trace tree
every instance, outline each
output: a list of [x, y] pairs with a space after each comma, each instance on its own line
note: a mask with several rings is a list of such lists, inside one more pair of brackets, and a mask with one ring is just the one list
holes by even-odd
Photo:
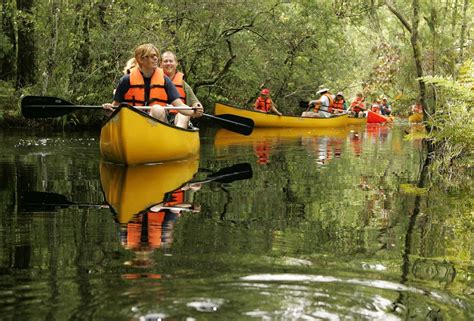
[[18, 39], [17, 46], [18, 44], [17, 67], [17, 88], [21, 88], [35, 83], [36, 67], [36, 58], [35, 37], [35, 26], [34, 19], [32, 12], [34, 1], [32, 0], [17, 0], [17, 8], [19, 12], [18, 27]]

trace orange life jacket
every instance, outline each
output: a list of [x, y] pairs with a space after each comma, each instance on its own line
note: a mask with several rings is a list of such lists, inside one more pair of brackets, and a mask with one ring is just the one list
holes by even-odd
[[[144, 241], [148, 243], [147, 245], [152, 249], [160, 247], [161, 243], [162, 225], [165, 216], [165, 212], [160, 212], [156, 213], [152, 212], [147, 212], [149, 213], [142, 214], [138, 219], [128, 223], [127, 226], [127, 237], [126, 244], [127, 248], [136, 250], [142, 248], [142, 242]], [[147, 228], [148, 238], [147, 240], [142, 240], [142, 233], [143, 215], [147, 215], [147, 220], [148, 224]]]
[[355, 112], [359, 112], [365, 109], [365, 105], [362, 98], [356, 97], [351, 103], [352, 110]]
[[260, 96], [259, 96], [256, 101], [255, 104], [255, 110], [266, 112], [269, 112], [271, 109], [272, 104], [272, 100], [270, 98], [266, 98], [266, 99]]
[[[327, 111], [329, 111], [329, 113], [332, 109], [334, 104], [334, 99], [332, 95], [328, 93], [325, 93], [321, 96], [325, 96], [328, 97], [329, 105]], [[317, 104], [316, 104], [314, 108], [314, 112], [318, 112], [321, 107], [321, 103]]]
[[150, 81], [150, 90], [149, 97], [148, 101], [145, 101], [145, 92], [144, 79], [142, 73], [136, 66], [130, 70], [130, 86], [129, 90], [125, 93], [124, 97], [124, 101], [129, 103], [135, 106], [143, 106], [147, 105], [152, 102], [164, 106], [167, 104], [168, 96], [165, 90], [164, 83], [165, 85], [164, 74], [162, 68], [156, 68], [154, 72]]
[[185, 191], [181, 190], [183, 189], [179, 189], [171, 193], [171, 198], [164, 204], [167, 206], [171, 206], [184, 203], [185, 199]]
[[335, 99], [332, 105], [332, 108], [329, 109], [329, 112], [332, 112], [333, 110], [342, 111], [344, 110], [344, 104], [345, 100], [343, 99], [336, 101]]
[[[176, 72], [172, 80], [173, 83], [176, 87], [180, 96], [180, 98], [185, 105], [186, 102], [186, 94], [184, 88], [184, 74], [180, 72]], [[178, 112], [177, 110], [169, 110], [169, 112], [174, 114]]]

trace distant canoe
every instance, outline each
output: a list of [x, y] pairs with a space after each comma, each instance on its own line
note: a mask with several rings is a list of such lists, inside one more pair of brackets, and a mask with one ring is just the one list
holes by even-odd
[[314, 118], [295, 116], [280, 116], [273, 114], [269, 114], [240, 108], [220, 103], [215, 103], [215, 115], [231, 114], [249, 118], [253, 120], [255, 124], [255, 127], [270, 127], [293, 128], [329, 128], [342, 127], [347, 125], [348, 116], [346, 115], [335, 116], [330, 118]]
[[393, 122], [393, 117], [389, 116], [388, 117], [371, 111], [369, 109], [367, 116], [367, 123], [389, 123]]
[[408, 117], [409, 123], [419, 123], [423, 122], [423, 114], [421, 113], [414, 113]]
[[100, 150], [103, 159], [114, 163], [131, 165], [183, 159], [196, 155], [199, 151], [200, 145], [198, 130], [192, 130], [180, 128], [160, 121], [143, 112], [131, 107], [124, 106], [117, 108], [102, 128], [100, 138]]
[[135, 215], [144, 210], [163, 201], [166, 193], [171, 192], [179, 188], [187, 182], [191, 180], [198, 171], [199, 162], [197, 158], [181, 161], [166, 162], [161, 164], [132, 166], [124, 166], [103, 162], [100, 165], [100, 178], [102, 187], [106, 200], [116, 215], [118, 222], [124, 224], [131, 220]]

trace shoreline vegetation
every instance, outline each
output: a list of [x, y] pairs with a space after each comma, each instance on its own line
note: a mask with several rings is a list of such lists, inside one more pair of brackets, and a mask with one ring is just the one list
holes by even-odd
[[[225, 1], [216, 6], [215, 1], [205, 0], [192, 3], [174, 1], [163, 3], [128, 2], [84, 3], [76, 0], [66, 2], [16, 1], [2, 1], [2, 27], [0, 51], [0, 128], [34, 128], [79, 130], [83, 128], [99, 129], [105, 115], [99, 112], [80, 112], [54, 119], [42, 120], [26, 120], [21, 117], [18, 102], [24, 95], [58, 96], [78, 104], [101, 104], [110, 100], [123, 68], [138, 43], [152, 42], [162, 51], [171, 50], [180, 56], [179, 67], [208, 113], [212, 113], [215, 100], [250, 108], [262, 88], [270, 88], [273, 99], [283, 114], [298, 114], [298, 102], [314, 99], [319, 88], [326, 87], [335, 92], [342, 91], [348, 101], [360, 91], [368, 103], [386, 96], [392, 105], [394, 115], [401, 117], [408, 116], [410, 107], [416, 102], [421, 102], [428, 136], [422, 145], [433, 175], [440, 173], [446, 188], [455, 187], [458, 175], [472, 175], [474, 78], [472, 26], [468, 17], [472, 17], [474, 10], [471, 1], [442, 1], [426, 3], [416, 0], [408, 1], [404, 6], [391, 1], [323, 2]], [[146, 27], [150, 32], [143, 36], [143, 27], [128, 21], [154, 21]]]

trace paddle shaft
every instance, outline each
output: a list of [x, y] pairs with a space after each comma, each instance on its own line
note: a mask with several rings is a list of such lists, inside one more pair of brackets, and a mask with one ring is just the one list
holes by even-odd
[[[103, 107], [98, 105], [46, 105], [40, 104], [38, 105], [28, 105], [28, 107], [35, 108], [57, 108], [59, 107], [79, 109], [103, 109]], [[180, 106], [176, 107], [169, 105], [165, 106], [160, 106], [164, 109], [169, 110], [194, 110], [197, 108], [186, 106]], [[139, 109], [148, 110], [152, 108], [154, 106], [129, 106], [131, 107]]]
[[[76, 105], [64, 100], [60, 98], [43, 96], [24, 96], [21, 102], [21, 108], [23, 116], [27, 118], [42, 118], [57, 117], [65, 115], [78, 109], [103, 109], [103, 106], [89, 105]], [[213, 115], [203, 114], [204, 117], [210, 119], [215, 123], [224, 128], [244, 135], [250, 135], [253, 130], [254, 122], [249, 118], [232, 115], [222, 115], [218, 117]], [[161, 107], [167, 110], [193, 110], [197, 108], [186, 106], [172, 106], [169, 105]], [[138, 109], [145, 110], [153, 108], [148, 106], [129, 106]]]

